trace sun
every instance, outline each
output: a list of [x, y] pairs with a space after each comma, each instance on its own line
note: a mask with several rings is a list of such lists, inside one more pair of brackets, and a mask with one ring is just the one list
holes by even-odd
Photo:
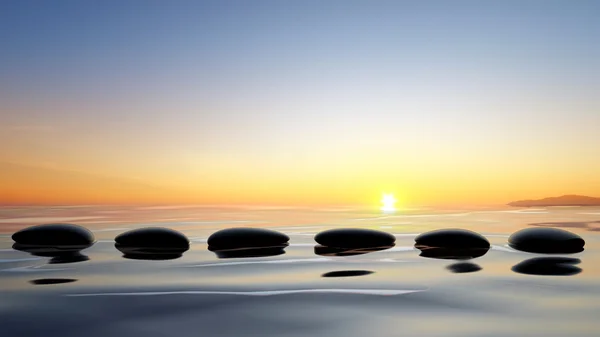
[[395, 206], [394, 205], [397, 201], [392, 194], [384, 194], [382, 199], [381, 201], [383, 206], [382, 206], [381, 210], [385, 212], [395, 212], [396, 210]]

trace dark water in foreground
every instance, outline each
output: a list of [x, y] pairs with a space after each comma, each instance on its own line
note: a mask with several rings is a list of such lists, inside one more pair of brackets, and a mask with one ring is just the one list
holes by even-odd
[[[349, 209], [208, 208], [204, 207], [74, 207], [70, 208], [0, 208], [0, 335], [9, 337], [96, 336], [381, 336], [599, 336], [600, 329], [600, 208], [583, 207], [531, 209], [432, 210], [428, 209], [406, 210], [392, 214]], [[99, 241], [73, 261], [37, 257], [13, 250], [10, 234], [25, 226], [50, 222], [68, 222], [84, 225], [93, 231]], [[267, 227], [287, 233], [292, 239], [284, 254], [263, 257], [220, 259], [207, 249], [206, 237], [218, 229], [238, 226]], [[145, 226], [164, 226], [180, 230], [192, 240], [192, 248], [180, 258], [169, 260], [127, 260], [114, 248], [112, 239], [124, 230]], [[494, 247], [485, 255], [469, 262], [423, 258], [412, 246], [415, 235], [428, 230], [449, 227], [472, 229], [486, 235]], [[356, 227], [385, 230], [397, 235], [396, 247], [387, 250], [354, 256], [327, 256], [315, 254], [313, 235], [327, 228]], [[543, 255], [515, 251], [505, 246], [508, 234], [529, 226], [552, 226], [565, 228], [581, 235], [586, 241], [586, 250], [582, 253], [543, 259]]]

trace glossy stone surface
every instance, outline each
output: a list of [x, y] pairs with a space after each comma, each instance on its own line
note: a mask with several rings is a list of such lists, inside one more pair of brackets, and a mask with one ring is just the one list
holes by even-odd
[[417, 248], [426, 247], [431, 247], [453, 249], [489, 249], [490, 245], [489, 241], [481, 235], [475, 232], [463, 229], [441, 229], [420, 234], [415, 239], [415, 245]]
[[81, 226], [70, 224], [46, 224], [28, 227], [17, 232], [12, 235], [13, 240], [22, 247], [30, 247], [41, 246], [73, 249], [74, 248], [83, 249], [92, 245], [95, 241], [93, 233], [87, 229]]
[[128, 231], [119, 235], [115, 238], [116, 246], [118, 249], [130, 252], [137, 252], [142, 253], [146, 252], [150, 253], [155, 252], [183, 252], [189, 250], [189, 239], [182, 233], [172, 229], [155, 227], [147, 227]]
[[365, 248], [391, 246], [395, 244], [396, 237], [389, 233], [370, 229], [350, 228], [345, 228], [343, 229], [335, 229], [323, 231], [315, 236], [315, 241], [321, 245], [328, 247], [349, 248]]
[[584, 250], [585, 241], [578, 235], [562, 229], [554, 228], [526, 228], [511, 235], [508, 240], [509, 245], [515, 249], [527, 252], [537, 253], [560, 254], [578, 253]]
[[269, 247], [287, 245], [289, 238], [287, 235], [270, 229], [254, 228], [248, 228], [241, 227], [237, 228], [230, 228], [221, 230], [214, 233], [208, 238], [208, 244], [211, 250], [246, 248], [261, 247]]

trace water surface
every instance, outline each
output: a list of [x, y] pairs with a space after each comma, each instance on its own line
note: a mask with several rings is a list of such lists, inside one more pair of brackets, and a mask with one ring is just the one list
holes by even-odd
[[[600, 332], [600, 243], [600, 208], [590, 207], [517, 208], [444, 210], [422, 209], [404, 210], [391, 214], [348, 208], [319, 209], [260, 207], [237, 207], [225, 208], [184, 206], [128, 207], [81, 206], [77, 207], [0, 207], [0, 279], [3, 294], [0, 303], [0, 323], [3, 335], [12, 336], [372, 336], [598, 336]], [[69, 222], [85, 226], [94, 232], [98, 242], [73, 261], [38, 257], [13, 250], [10, 234], [27, 226], [50, 222]], [[259, 257], [221, 259], [207, 249], [206, 238], [219, 229], [240, 226], [272, 228], [289, 234], [291, 244], [281, 253]], [[163, 260], [126, 259], [114, 246], [113, 238], [126, 230], [146, 226], [162, 226], [176, 229], [186, 234], [192, 242], [191, 249], [179, 258]], [[484, 256], [466, 261], [425, 258], [413, 246], [414, 237], [423, 231], [453, 227], [470, 229], [486, 235], [494, 247]], [[397, 243], [392, 249], [347, 256], [316, 254], [313, 236], [320, 231], [338, 227], [355, 227], [380, 229], [397, 235]], [[516, 251], [505, 245], [509, 234], [530, 226], [561, 227], [580, 234], [586, 241], [586, 251], [576, 254], [547, 256]]]

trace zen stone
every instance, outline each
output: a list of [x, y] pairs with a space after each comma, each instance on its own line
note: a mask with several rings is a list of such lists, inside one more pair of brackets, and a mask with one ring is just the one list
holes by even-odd
[[315, 241], [320, 244], [327, 247], [348, 248], [363, 248], [378, 247], [393, 246], [396, 239], [392, 234], [385, 232], [370, 229], [346, 228], [344, 229], [335, 229], [323, 231], [315, 236]]
[[510, 246], [515, 249], [527, 252], [536, 253], [547, 253], [562, 254], [577, 253], [584, 250], [585, 241], [578, 235], [562, 229], [554, 228], [528, 228], [519, 231], [511, 235], [508, 240]]
[[189, 241], [187, 237], [180, 232], [166, 228], [150, 227], [132, 230], [118, 235], [115, 239], [115, 247], [123, 252], [127, 254], [162, 253], [181, 253], [189, 250]]
[[270, 229], [254, 228], [231, 228], [218, 231], [212, 234], [207, 240], [209, 247], [212, 251], [221, 250], [244, 248], [273, 247], [276, 246], [287, 246], [289, 239], [287, 235]]
[[422, 247], [429, 247], [453, 249], [489, 249], [490, 245], [489, 241], [481, 235], [472, 231], [461, 229], [441, 229], [428, 232], [418, 235], [415, 239], [415, 245], [417, 248]]
[[53, 247], [59, 250], [64, 249], [74, 250], [87, 248], [92, 245], [95, 241], [93, 233], [87, 229], [81, 226], [70, 224], [46, 224], [28, 227], [13, 234], [12, 238], [18, 246], [23, 248], [49, 247]]

